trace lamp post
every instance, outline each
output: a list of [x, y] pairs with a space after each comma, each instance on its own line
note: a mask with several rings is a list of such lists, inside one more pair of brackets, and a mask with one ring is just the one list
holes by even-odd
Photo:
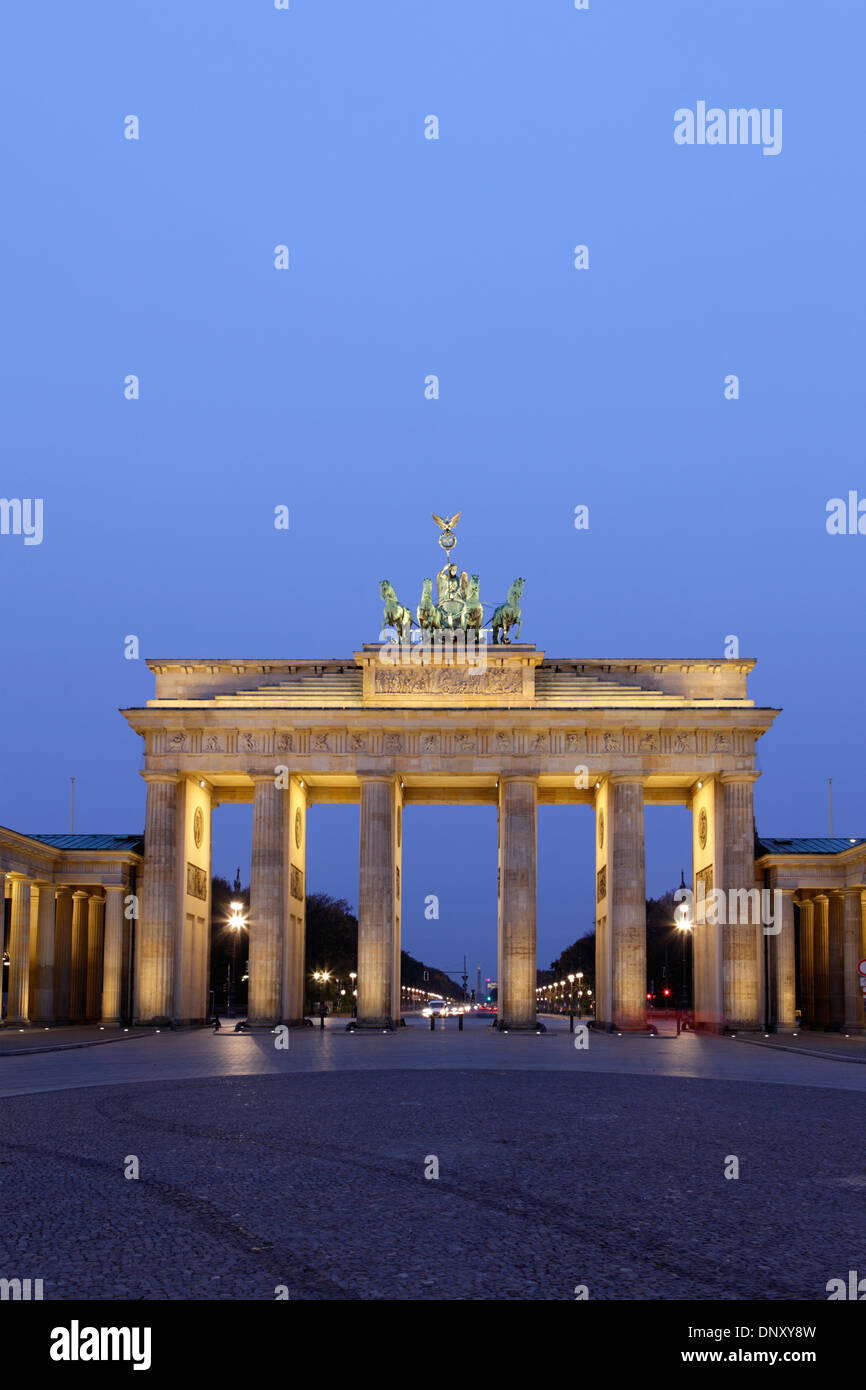
[[[674, 915], [676, 927], [680, 933], [682, 945], [680, 1013], [686, 1011], [688, 1007], [687, 976], [686, 971], [686, 944], [693, 927], [687, 900], [683, 899], [677, 905]], [[681, 870], [681, 889], [687, 892], [684, 878], [684, 874]], [[680, 1019], [676, 1031], [680, 1032]]]
[[330, 976], [329, 971], [315, 971], [312, 978], [321, 985], [322, 993], [320, 1005], [320, 1028], [324, 1030], [325, 1022], [325, 993]]
[[582, 1000], [583, 994], [582, 981], [584, 976], [582, 972], [577, 972], [575, 977], [578, 983], [578, 989], [577, 993], [578, 1003], [578, 1020], [580, 1021], [582, 1013]]
[[356, 972], [350, 972], [349, 977], [352, 983], [352, 992], [353, 996], [352, 1007], [352, 1016], [357, 1018], [357, 990], [356, 986], [357, 974]]
[[569, 1032], [573, 1034], [574, 1028], [574, 983], [576, 978], [574, 973], [570, 973], [567, 978], [569, 983]]
[[229, 1015], [234, 1016], [237, 983], [237, 949], [240, 933], [246, 924], [243, 914], [244, 903], [234, 900], [230, 905], [231, 914], [228, 921], [228, 925], [232, 935], [232, 950], [230, 984], [228, 1007]]

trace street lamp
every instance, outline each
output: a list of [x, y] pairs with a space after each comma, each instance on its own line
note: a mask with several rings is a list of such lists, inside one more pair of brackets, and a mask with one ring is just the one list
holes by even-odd
[[[687, 902], [684, 897], [678, 904], [674, 912], [676, 928], [680, 931], [682, 946], [681, 994], [681, 1010], [685, 1011], [688, 1006], [686, 967], [686, 943], [693, 926]], [[681, 871], [681, 883], [680, 888], [684, 893], [688, 891], [685, 884], [683, 871]]]
[[228, 927], [232, 934], [232, 948], [231, 973], [228, 1008], [230, 1016], [233, 1016], [235, 1001], [237, 974], [237, 949], [240, 932], [246, 926], [246, 921], [243, 915], [244, 903], [234, 900], [230, 905], [230, 916], [228, 920]]
[[353, 1001], [352, 1008], [352, 1016], [357, 1017], [357, 990], [356, 986], [357, 974], [356, 972], [350, 972], [349, 977], [352, 982]]
[[583, 972], [577, 972], [576, 977], [578, 984], [578, 1020], [581, 1020], [581, 1004], [583, 992], [582, 986]]
[[328, 982], [330, 978], [330, 972], [324, 971], [313, 971], [313, 979], [321, 985], [322, 993], [320, 1008], [320, 1028], [324, 1030], [325, 1010], [325, 993]]

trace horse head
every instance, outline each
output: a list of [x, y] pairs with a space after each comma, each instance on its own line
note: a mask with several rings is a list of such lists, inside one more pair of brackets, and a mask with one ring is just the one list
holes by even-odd
[[380, 584], [380, 594], [382, 599], [385, 600], [392, 598], [396, 598], [396, 594], [392, 584], [387, 580], [382, 580]]

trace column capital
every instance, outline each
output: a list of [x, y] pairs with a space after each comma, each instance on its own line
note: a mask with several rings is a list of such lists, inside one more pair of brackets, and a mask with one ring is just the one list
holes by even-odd
[[254, 785], [271, 783], [276, 791], [282, 791], [287, 789], [276, 786], [276, 778], [272, 772], [263, 773], [255, 771], [248, 771], [247, 774]]
[[715, 774], [720, 782], [723, 784], [746, 782], [754, 784], [762, 774], [758, 771], [728, 771]]
[[533, 784], [537, 784], [539, 780], [540, 774], [533, 772], [519, 773], [507, 773], [499, 775], [498, 780], [500, 785], [518, 782], [527, 782]]
[[31, 880], [31, 887], [41, 890], [54, 887], [55, 886], [52, 881], [44, 879], [35, 878]]
[[128, 885], [122, 885], [112, 884], [110, 885], [103, 885], [103, 891], [105, 892], [106, 896], [110, 894], [124, 894], [129, 891]]
[[608, 774], [608, 780], [612, 785], [629, 784], [638, 784], [644, 787], [648, 779], [648, 774], [642, 773], [616, 772]]
[[7, 871], [6, 877], [13, 883], [18, 882], [31, 882], [33, 881], [30, 876], [17, 871]]
[[141, 771], [138, 773], [148, 784], [153, 783], [162, 783], [177, 784], [181, 778], [177, 772], [163, 772]]
[[86, 890], [78, 889], [73, 891], [72, 895], [73, 899], [81, 900], [89, 898], [90, 895]]

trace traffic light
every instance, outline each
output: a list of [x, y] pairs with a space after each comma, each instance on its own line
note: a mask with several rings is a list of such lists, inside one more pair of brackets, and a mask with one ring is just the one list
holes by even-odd
[[671, 993], [670, 989], [669, 988], [665, 988], [663, 992], [663, 993], [665, 997], [669, 997]]

